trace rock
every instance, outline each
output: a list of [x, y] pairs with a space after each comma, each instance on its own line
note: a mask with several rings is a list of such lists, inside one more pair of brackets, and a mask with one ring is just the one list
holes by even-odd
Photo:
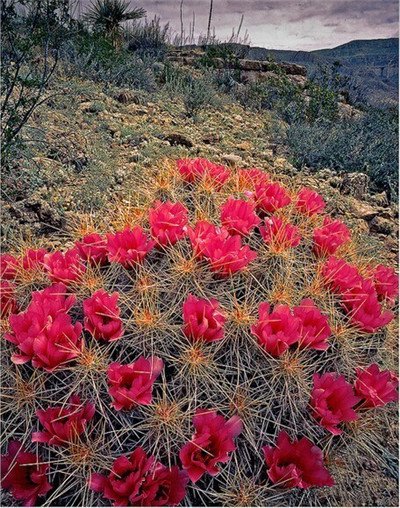
[[388, 197], [386, 191], [384, 191], [381, 193], [372, 195], [369, 197], [369, 201], [377, 205], [378, 206], [385, 207], [389, 206], [389, 202]]
[[191, 148], [194, 146], [194, 142], [189, 137], [184, 134], [177, 132], [173, 132], [175, 133], [170, 133], [165, 136], [165, 140], [167, 141], [172, 145], [179, 145]]
[[211, 144], [216, 144], [220, 142], [221, 140], [221, 136], [218, 134], [214, 133], [210, 133], [203, 137], [202, 140], [203, 143], [208, 145]]
[[122, 104], [126, 104], [126, 105], [134, 103], [134, 104], [138, 104], [141, 102], [140, 101], [139, 97], [130, 91], [128, 90], [124, 91], [123, 89], [123, 91], [116, 93], [113, 97], [115, 100]]
[[336, 176], [329, 179], [328, 182], [333, 188], [339, 188], [342, 182], [342, 179], [338, 176]]
[[397, 239], [394, 238], [389, 236], [390, 237], [386, 237], [385, 242], [386, 247], [392, 252], [398, 252], [399, 248], [399, 244]]
[[368, 175], [361, 173], [356, 172], [354, 173], [349, 173], [345, 174], [341, 185], [340, 190], [343, 195], [349, 195], [354, 197], [357, 199], [364, 199], [368, 192], [370, 179]]
[[369, 224], [370, 226], [370, 232], [383, 234], [385, 235], [389, 235], [395, 231], [395, 224], [391, 221], [387, 219], [378, 216], [374, 217]]
[[10, 206], [10, 215], [18, 220], [22, 224], [32, 224], [40, 230], [40, 232], [49, 232], [61, 229], [64, 225], [64, 221], [56, 210], [52, 208], [46, 201], [40, 198], [32, 196], [32, 197], [23, 200], [15, 204]]
[[252, 149], [252, 144], [249, 142], [245, 141], [236, 145], [235, 148], [236, 148], [242, 151], [248, 151]]
[[237, 155], [233, 154], [225, 154], [221, 156], [222, 161], [229, 166], [234, 167], [238, 165], [242, 165], [243, 163], [243, 161], [241, 157]]
[[364, 221], [369, 221], [371, 220], [378, 215], [379, 211], [366, 203], [361, 202], [357, 202], [357, 204], [355, 204], [353, 208], [352, 213], [356, 218], [366, 220]]

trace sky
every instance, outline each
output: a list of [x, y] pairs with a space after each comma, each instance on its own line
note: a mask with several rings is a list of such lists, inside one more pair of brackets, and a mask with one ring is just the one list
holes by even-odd
[[[333, 47], [355, 39], [385, 38], [398, 36], [398, 0], [218, 0], [214, 0], [214, 12], [212, 22], [217, 38], [224, 40], [229, 39], [233, 27], [238, 28], [242, 14], [245, 14], [241, 33], [243, 37], [247, 29], [250, 45], [276, 49], [310, 50]], [[135, 0], [130, 3], [146, 9], [148, 18], [158, 15], [163, 23], [169, 22], [172, 30], [180, 33], [180, 0]], [[210, 0], [183, 0], [183, 19], [186, 33], [189, 34], [189, 25], [195, 12], [195, 31], [197, 35], [206, 33]]]

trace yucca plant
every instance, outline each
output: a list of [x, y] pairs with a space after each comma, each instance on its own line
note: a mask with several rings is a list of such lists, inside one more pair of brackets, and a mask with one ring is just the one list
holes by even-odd
[[143, 8], [137, 7], [131, 8], [129, 0], [94, 0], [85, 14], [85, 19], [92, 25], [94, 29], [104, 33], [105, 36], [110, 39], [116, 48], [119, 47], [123, 29], [122, 25], [124, 22], [141, 19], [145, 16], [146, 12]]

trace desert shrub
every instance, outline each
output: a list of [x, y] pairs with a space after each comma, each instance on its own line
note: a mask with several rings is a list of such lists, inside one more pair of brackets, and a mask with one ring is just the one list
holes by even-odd
[[[7, 334], [2, 346], [3, 446], [11, 439], [3, 460], [3, 488], [21, 500], [35, 501], [38, 494], [50, 506], [102, 506], [106, 504], [216, 506], [316, 505], [369, 503], [369, 486], [377, 487], [364, 463], [379, 460], [382, 467], [393, 470], [397, 456], [390, 403], [398, 398], [394, 348], [396, 334], [393, 308], [398, 291], [395, 271], [380, 264], [374, 246], [325, 213], [323, 199], [314, 191], [275, 181], [262, 170], [233, 170], [201, 159], [160, 163], [137, 177], [131, 198], [71, 222], [65, 236], [69, 251], [24, 250], [6, 254], [1, 257], [3, 326]], [[24, 490], [18, 482], [23, 466], [28, 479]], [[353, 488], [355, 479], [363, 482], [363, 491]], [[20, 455], [22, 443], [29, 453]]]
[[128, 49], [139, 54], [143, 54], [150, 55], [162, 61], [167, 50], [169, 38], [169, 24], [161, 25], [160, 18], [155, 16], [151, 21], [146, 20], [141, 24], [135, 24], [125, 31], [125, 38], [128, 42]]
[[10, 1], [6, 0], [1, 2], [1, 19], [2, 23], [1, 44], [1, 113], [2, 117], [1, 128], [1, 152], [4, 166], [16, 154], [11, 152], [20, 144], [22, 131], [36, 109], [45, 101], [50, 81], [57, 66], [59, 53], [68, 26], [70, 22], [69, 12], [70, 2], [66, 0], [53, 0], [46, 2], [34, 1]]
[[153, 67], [153, 59], [145, 56], [141, 58], [133, 54], [125, 48], [116, 49], [111, 41], [97, 33], [90, 33], [81, 26], [64, 46], [62, 53], [64, 71], [69, 74], [118, 86], [130, 87], [150, 91], [155, 89], [156, 85]]
[[199, 78], [193, 77], [191, 75], [187, 75], [182, 84], [181, 92], [182, 94], [182, 98], [186, 114], [190, 117], [197, 117], [198, 114], [208, 106], [212, 106], [217, 104], [217, 92], [213, 85], [213, 81], [206, 75]]
[[295, 164], [299, 167], [307, 166], [316, 169], [327, 167], [348, 172], [360, 171], [368, 174], [379, 189], [384, 189], [395, 198], [397, 194], [398, 180], [398, 114], [396, 109], [385, 110], [369, 108], [362, 114], [361, 118], [334, 121], [322, 120], [311, 124], [303, 122], [298, 122], [289, 126], [283, 141], [287, 146]]

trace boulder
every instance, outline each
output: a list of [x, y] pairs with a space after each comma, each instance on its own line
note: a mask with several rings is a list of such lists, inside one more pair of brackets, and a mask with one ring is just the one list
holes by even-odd
[[369, 189], [369, 184], [370, 180], [369, 176], [363, 173], [355, 172], [353, 173], [347, 173], [344, 175], [342, 183], [340, 187], [340, 192], [344, 195], [349, 195], [361, 200], [367, 196]]

